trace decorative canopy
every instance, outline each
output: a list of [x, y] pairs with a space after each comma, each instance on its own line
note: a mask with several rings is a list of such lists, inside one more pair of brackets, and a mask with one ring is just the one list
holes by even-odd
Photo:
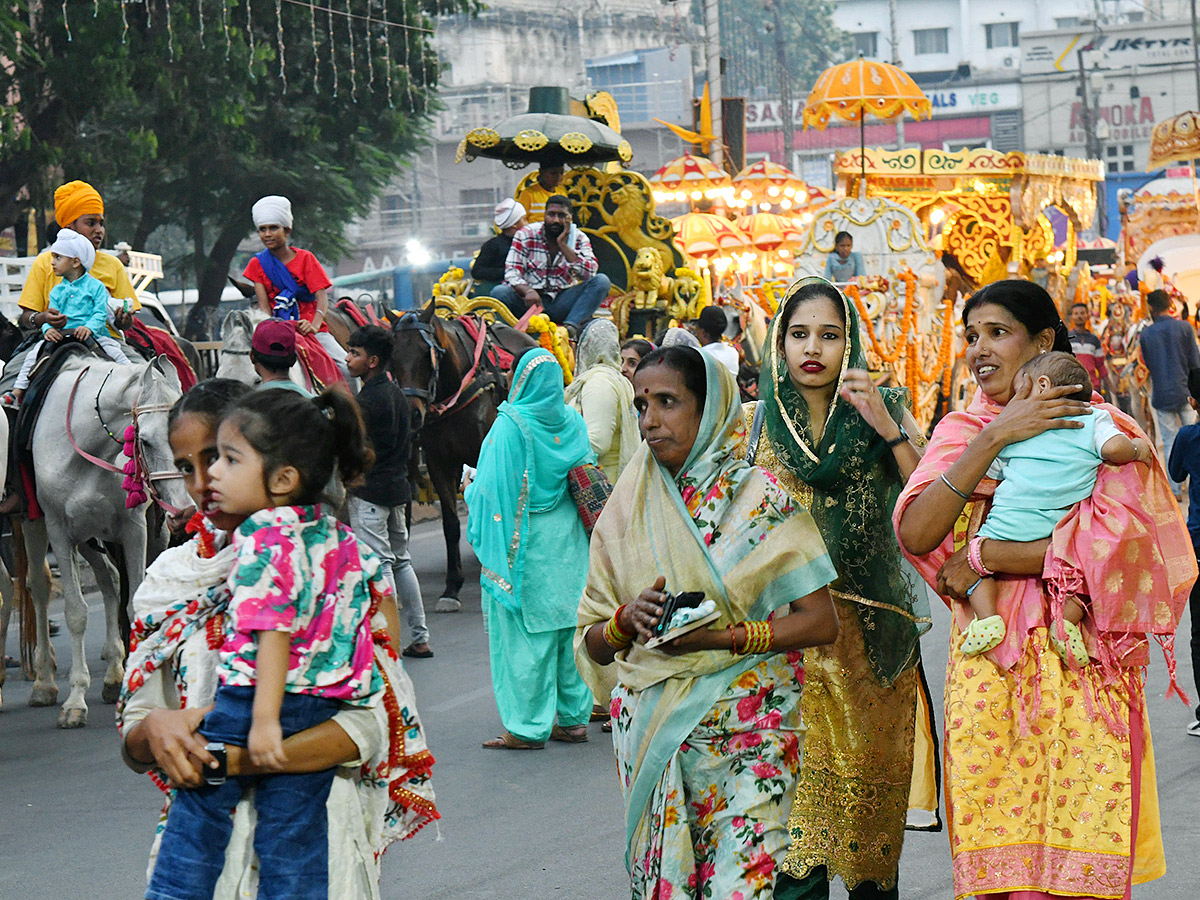
[[582, 117], [547, 113], [527, 113], [503, 120], [493, 127], [482, 127], [471, 130], [460, 144], [455, 161], [480, 157], [502, 160], [509, 168], [522, 168], [531, 164], [542, 166], [592, 166], [614, 161], [626, 164], [632, 159], [632, 147], [620, 134], [602, 123]]
[[649, 180], [654, 192], [656, 202], [664, 202], [722, 198], [728, 203], [733, 201], [733, 184], [728, 174], [705, 157], [686, 154], [669, 162], [652, 175]]
[[931, 118], [933, 104], [907, 73], [894, 65], [860, 58], [828, 68], [821, 74], [809, 95], [803, 114], [804, 126], [824, 130], [834, 116], [848, 122], [862, 122], [867, 115], [890, 120], [906, 111], [916, 119]]
[[1156, 124], [1153, 129], [1147, 171], [1164, 167], [1172, 163], [1189, 162], [1200, 156], [1200, 113], [1189, 111], [1170, 118]]
[[777, 249], [781, 246], [799, 244], [803, 238], [803, 227], [797, 219], [769, 213], [761, 212], [739, 218], [737, 226], [749, 237], [754, 248], [768, 251]]
[[730, 221], [718, 215], [693, 212], [671, 219], [676, 231], [676, 244], [690, 257], [701, 258], [729, 254], [735, 251], [747, 251], [751, 246], [751, 238]]
[[732, 180], [734, 188], [734, 206], [740, 209], [756, 207], [764, 203], [786, 210], [802, 207], [807, 204], [827, 201], [831, 198], [828, 192], [807, 184], [794, 173], [783, 165], [765, 160], [761, 160], [741, 170]]

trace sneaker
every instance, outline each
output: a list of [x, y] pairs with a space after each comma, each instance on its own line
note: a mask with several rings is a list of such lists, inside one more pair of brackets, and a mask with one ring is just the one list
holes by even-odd
[[1188, 725], [1186, 730], [1187, 734], [1191, 736], [1200, 737], [1200, 719], [1192, 722]]

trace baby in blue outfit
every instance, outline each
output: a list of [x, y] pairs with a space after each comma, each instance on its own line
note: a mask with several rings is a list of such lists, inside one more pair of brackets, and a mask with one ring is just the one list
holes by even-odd
[[[975, 538], [1025, 542], [1047, 538], [1075, 504], [1091, 495], [1102, 463], [1121, 464], [1152, 459], [1148, 442], [1127, 437], [1117, 427], [1108, 411], [1093, 407], [1090, 414], [1072, 418], [1084, 427], [1053, 429], [1003, 448], [986, 474], [1000, 482], [995, 491], [992, 506]], [[976, 618], [966, 630], [961, 649], [966, 656], [984, 653], [1003, 642], [1007, 625], [996, 609], [997, 586], [992, 577], [982, 577], [968, 593], [968, 599]], [[1040, 354], [1021, 368], [1033, 381], [1032, 397], [1056, 386], [1077, 386], [1081, 389], [1069, 399], [1091, 401], [1091, 379], [1076, 358], [1066, 351]], [[1067, 602], [1064, 613], [1066, 640], [1059, 639], [1052, 628], [1051, 638], [1057, 652], [1067, 662], [1083, 667], [1089, 660], [1078, 625], [1085, 611], [1078, 599]]]

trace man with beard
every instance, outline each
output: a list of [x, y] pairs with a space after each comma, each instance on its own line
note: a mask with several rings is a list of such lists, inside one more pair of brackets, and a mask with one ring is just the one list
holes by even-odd
[[608, 294], [611, 280], [600, 272], [589, 239], [572, 221], [572, 202], [564, 195], [551, 195], [546, 202], [545, 217], [542, 223], [528, 225], [516, 233], [507, 257], [504, 276], [505, 282], [494, 290], [493, 296], [502, 302], [520, 319], [531, 306], [541, 305], [551, 320], [576, 332], [587, 322]]
[[1093, 390], [1101, 392], [1106, 376], [1105, 355], [1101, 341], [1088, 327], [1090, 312], [1087, 304], [1080, 302], [1071, 306], [1069, 335], [1072, 351], [1090, 376]]

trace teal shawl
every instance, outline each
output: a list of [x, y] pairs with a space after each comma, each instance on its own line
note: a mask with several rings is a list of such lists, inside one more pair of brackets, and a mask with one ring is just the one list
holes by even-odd
[[481, 586], [497, 602], [516, 614], [520, 609], [520, 593], [528, 547], [529, 515], [558, 505], [567, 489], [567, 472], [582, 463], [595, 461], [581, 414], [565, 405], [562, 370], [551, 353], [540, 348], [525, 353], [513, 373], [513, 385], [508, 401], [502, 404], [480, 452], [477, 476], [465, 493], [469, 511], [467, 535], [482, 566]]

